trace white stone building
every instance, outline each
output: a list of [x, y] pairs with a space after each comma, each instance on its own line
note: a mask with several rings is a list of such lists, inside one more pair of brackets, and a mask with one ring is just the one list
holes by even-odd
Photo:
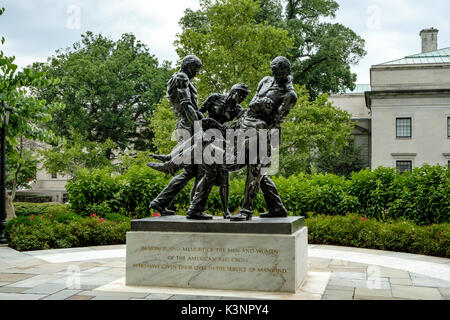
[[352, 113], [355, 120], [367, 115], [371, 134], [371, 140], [369, 144], [370, 166], [375, 169], [379, 166], [396, 167], [401, 171], [419, 167], [426, 163], [432, 165], [450, 165], [450, 47], [438, 50], [437, 45], [438, 29], [423, 29], [420, 34], [422, 41], [422, 53], [409, 56], [396, 60], [372, 66], [370, 71], [371, 83], [362, 94], [361, 85], [356, 92], [342, 95], [334, 95], [329, 98], [338, 106]]

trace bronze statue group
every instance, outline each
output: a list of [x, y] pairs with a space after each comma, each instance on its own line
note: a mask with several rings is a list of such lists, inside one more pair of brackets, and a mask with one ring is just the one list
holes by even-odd
[[[174, 177], [167, 186], [150, 204], [150, 209], [159, 212], [161, 216], [170, 216], [176, 214], [167, 208], [178, 193], [195, 177], [195, 182], [191, 192], [191, 201], [186, 219], [207, 220], [213, 219], [212, 215], [205, 213], [207, 200], [213, 186], [219, 186], [224, 218], [233, 221], [241, 221], [252, 220], [255, 199], [260, 189], [264, 197], [268, 212], [260, 214], [260, 218], [274, 218], [287, 217], [288, 213], [282, 202], [275, 185], [266, 172], [269, 161], [264, 161], [259, 157], [254, 161], [236, 162], [238, 148], [235, 146], [232, 150], [220, 147], [219, 138], [206, 137], [205, 133], [211, 128], [223, 133], [227, 130], [237, 130], [241, 132], [275, 132], [279, 130], [283, 121], [297, 101], [290, 74], [291, 68], [289, 60], [284, 57], [277, 57], [271, 63], [272, 76], [264, 77], [260, 82], [247, 110], [240, 106], [250, 92], [246, 84], [235, 84], [227, 95], [217, 94], [210, 95], [199, 109], [198, 105], [197, 91], [191, 81], [198, 73], [202, 66], [200, 59], [192, 54], [182, 60], [180, 71], [176, 72], [167, 83], [167, 96], [173, 111], [177, 117], [176, 138], [179, 143], [169, 155], [149, 155], [162, 162], [148, 162], [149, 167], [173, 176], [182, 169], [182, 172]], [[229, 172], [239, 170], [247, 166], [247, 175], [244, 193], [244, 201], [238, 213], [232, 216], [228, 208], [229, 186]], [[195, 149], [200, 146], [210, 146], [211, 153], [224, 161], [194, 161]], [[245, 150], [248, 151], [250, 137], [243, 141]], [[187, 158], [191, 161], [180, 161]], [[231, 158], [235, 161], [225, 161]]]

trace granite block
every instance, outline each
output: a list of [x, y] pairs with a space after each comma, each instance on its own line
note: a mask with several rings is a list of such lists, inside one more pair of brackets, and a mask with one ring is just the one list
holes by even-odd
[[126, 274], [126, 285], [210, 289], [263, 291], [270, 292], [295, 292], [299, 289], [307, 275], [307, 228], [303, 227], [292, 234], [257, 234], [236, 233], [232, 235], [225, 233], [181, 232], [133, 231], [127, 233]]

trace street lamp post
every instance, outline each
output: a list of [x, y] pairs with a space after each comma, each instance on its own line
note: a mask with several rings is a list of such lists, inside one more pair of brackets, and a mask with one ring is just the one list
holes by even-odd
[[0, 244], [5, 244], [7, 242], [4, 236], [4, 230], [6, 223], [6, 175], [5, 164], [6, 132], [6, 126], [8, 125], [9, 121], [10, 114], [12, 110], [9, 106], [2, 101], [2, 106], [4, 109], [4, 115], [2, 118], [2, 126], [0, 131], [1, 138], [0, 159], [1, 163], [0, 178], [0, 189], [1, 187], [0, 196]]

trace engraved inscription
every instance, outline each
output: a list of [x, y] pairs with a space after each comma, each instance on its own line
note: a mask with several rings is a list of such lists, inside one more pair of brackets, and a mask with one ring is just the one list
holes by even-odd
[[186, 270], [205, 271], [228, 272], [235, 272], [240, 273], [251, 272], [279, 274], [287, 273], [286, 268], [270, 267], [262, 266], [256, 262], [260, 259], [254, 259], [260, 256], [271, 256], [277, 261], [279, 251], [275, 249], [250, 247], [236, 248], [228, 248], [186, 247], [144, 246], [139, 247], [141, 252], [158, 252], [158, 262], [164, 261], [166, 259], [168, 263], [138, 263], [131, 265], [135, 268], [140, 268], [162, 270]]

